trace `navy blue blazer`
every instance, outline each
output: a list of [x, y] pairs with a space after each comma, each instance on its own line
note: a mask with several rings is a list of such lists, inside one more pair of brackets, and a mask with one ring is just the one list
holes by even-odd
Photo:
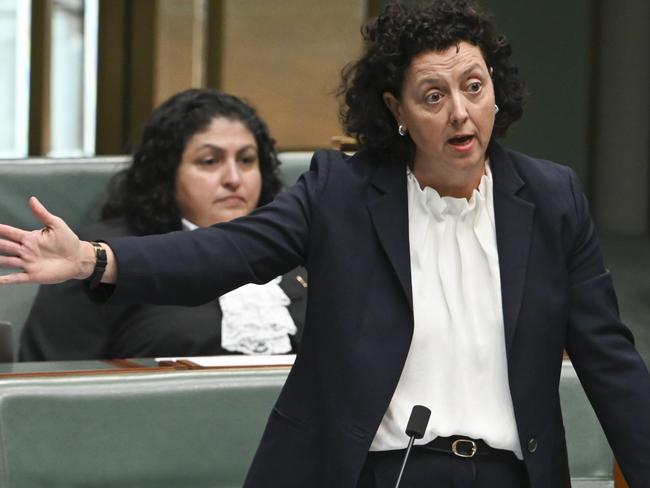
[[[310, 279], [306, 323], [299, 355], [271, 414], [246, 482], [246, 487], [355, 487], [373, 437], [397, 385], [409, 348], [413, 328], [406, 178], [405, 166], [396, 162], [383, 162], [364, 150], [349, 158], [336, 151], [319, 151], [297, 184], [249, 216], [211, 228], [169, 235], [109, 240], [119, 265], [119, 279], [112, 299], [189, 305], [203, 303], [246, 282], [264, 282], [299, 265], [306, 265]], [[574, 172], [565, 167], [519, 154], [492, 143], [489, 154], [494, 180], [494, 200], [510, 390], [526, 468], [533, 488], [569, 487], [569, 473], [558, 391], [563, 350], [567, 350], [631, 487], [650, 487], [650, 375], [634, 348], [631, 333], [620, 321], [611, 277], [604, 265], [588, 207]]]

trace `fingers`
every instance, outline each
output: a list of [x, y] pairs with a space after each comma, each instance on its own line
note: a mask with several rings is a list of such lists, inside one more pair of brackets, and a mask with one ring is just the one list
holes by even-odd
[[36, 197], [32, 196], [29, 200], [29, 204], [31, 209], [33, 213], [42, 224], [47, 227], [54, 227], [60, 220], [58, 217], [50, 213]]
[[8, 240], [0, 239], [0, 251], [1, 253], [13, 256], [19, 255], [21, 246], [15, 242]]
[[23, 267], [25, 263], [22, 259], [16, 257], [10, 256], [0, 256], [0, 267], [7, 268], [12, 268], [19, 269]]
[[30, 231], [25, 231], [14, 227], [3, 224], [0, 224], [0, 236], [11, 241], [17, 242], [21, 242], [25, 236]]
[[15, 284], [26, 283], [30, 282], [28, 273], [21, 272], [19, 273], [14, 273], [0, 276], [0, 285], [5, 284]]

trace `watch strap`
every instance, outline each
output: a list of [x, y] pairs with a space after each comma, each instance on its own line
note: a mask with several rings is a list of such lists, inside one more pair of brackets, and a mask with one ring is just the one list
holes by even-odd
[[105, 271], [107, 264], [107, 255], [105, 249], [97, 242], [91, 242], [94, 248], [96, 260], [94, 269], [90, 277], [88, 278], [89, 282], [89, 287], [92, 289], [96, 288], [100, 283], [103, 275]]

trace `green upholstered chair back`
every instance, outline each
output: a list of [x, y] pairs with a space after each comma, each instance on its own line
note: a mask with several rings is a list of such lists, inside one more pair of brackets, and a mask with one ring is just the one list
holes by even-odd
[[[48, 159], [0, 160], [0, 222], [11, 225], [29, 228], [41, 227], [27, 206], [27, 199], [33, 195], [38, 197], [51, 212], [64, 218], [74, 229], [93, 222], [98, 216], [99, 207], [106, 195], [106, 185], [115, 172], [127, 166], [129, 161], [129, 156], [63, 159]], [[281, 161], [280, 176], [284, 183], [288, 185], [295, 183], [300, 175], [309, 168], [312, 152], [283, 152], [278, 155]]]
[[[74, 229], [80, 228], [98, 219], [100, 207], [106, 196], [107, 183], [117, 171], [127, 166], [129, 162], [129, 156], [106, 157], [61, 159], [38, 158], [21, 160], [0, 160], [0, 223], [28, 229], [40, 228], [40, 224], [31, 212], [27, 204], [28, 198], [33, 195], [38, 197], [51, 212], [61, 217]], [[19, 336], [37, 291], [37, 285], [13, 285], [0, 287], [0, 321], [9, 322], [13, 327], [13, 350], [17, 350]], [[284, 152], [279, 155], [281, 161], [280, 174], [284, 183], [290, 185], [296, 182], [300, 174], [308, 169], [312, 152]]]
[[[100, 206], [106, 195], [106, 186], [111, 177], [119, 170], [127, 166], [129, 161], [129, 156], [61, 159], [38, 158], [19, 160], [0, 160], [0, 222], [11, 225], [28, 228], [39, 228], [40, 224], [27, 206], [27, 199], [32, 195], [37, 196], [51, 212], [62, 217], [73, 228], [79, 228], [96, 220]], [[278, 155], [281, 161], [280, 175], [283, 182], [288, 185], [295, 183], [300, 175], [309, 168], [312, 152], [283, 152]]]
[[241, 487], [272, 407], [286, 378], [287, 370], [250, 372], [186, 371], [158, 373], [140, 373], [0, 380], [0, 488], [113, 488], [117, 487], [150, 488], [230, 488]]
[[106, 194], [107, 183], [116, 172], [128, 164], [129, 158], [125, 156], [114, 157], [63, 159], [32, 159], [9, 161], [0, 161], [0, 222], [33, 229], [41, 226], [28, 207], [27, 200], [32, 195], [37, 196], [51, 212], [64, 218], [72, 228], [78, 228], [97, 219], [99, 207]]
[[281, 163], [280, 168], [280, 175], [283, 182], [288, 186], [292, 185], [297, 182], [298, 179], [301, 174], [309, 169], [310, 164], [313, 152], [309, 151], [288, 151], [279, 153], [278, 156]]

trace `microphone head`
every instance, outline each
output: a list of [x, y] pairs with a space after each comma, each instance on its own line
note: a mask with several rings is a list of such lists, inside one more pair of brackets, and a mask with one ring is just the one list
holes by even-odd
[[430, 417], [431, 411], [427, 407], [420, 405], [415, 405], [412, 410], [407, 426], [405, 431], [407, 435], [416, 439], [423, 438]]

